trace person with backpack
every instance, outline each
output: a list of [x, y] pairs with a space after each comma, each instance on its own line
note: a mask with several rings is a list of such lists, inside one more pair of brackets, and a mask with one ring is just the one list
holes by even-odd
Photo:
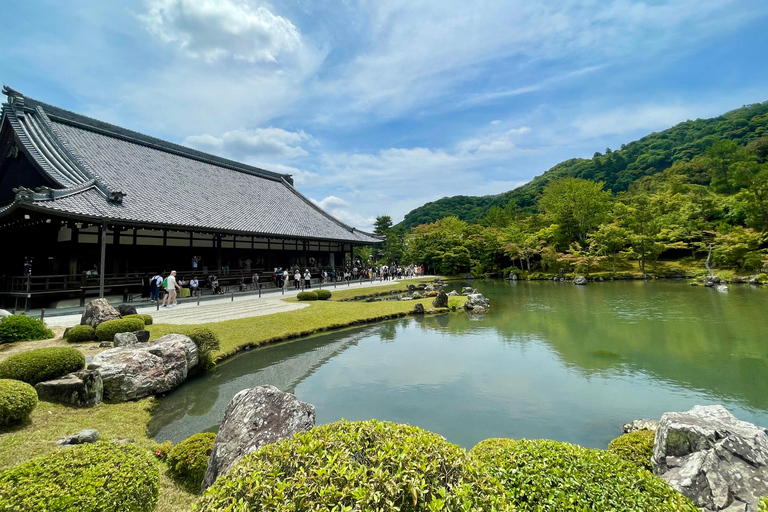
[[150, 281], [150, 301], [156, 302], [158, 300], [160, 287], [163, 281], [163, 277], [159, 274], [155, 274]]

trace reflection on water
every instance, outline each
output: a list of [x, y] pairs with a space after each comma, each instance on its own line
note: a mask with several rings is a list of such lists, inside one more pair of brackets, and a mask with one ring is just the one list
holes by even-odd
[[603, 448], [618, 432], [619, 424], [636, 418], [657, 417], [665, 411], [689, 409], [694, 404], [722, 403], [741, 419], [768, 425], [768, 344], [764, 341], [768, 325], [765, 313], [768, 289], [734, 285], [728, 295], [680, 282], [609, 282], [581, 287], [553, 282], [513, 283], [492, 281], [473, 284], [491, 299], [492, 311], [480, 319], [460, 315], [406, 318], [369, 327], [340, 331], [250, 351], [220, 366], [214, 374], [189, 382], [162, 400], [150, 424], [150, 434], [158, 440], [170, 439], [176, 442], [196, 432], [217, 429], [227, 403], [239, 390], [270, 383], [316, 406], [317, 423], [375, 418], [414, 424], [443, 435], [450, 441], [468, 447], [487, 437], [550, 438]]

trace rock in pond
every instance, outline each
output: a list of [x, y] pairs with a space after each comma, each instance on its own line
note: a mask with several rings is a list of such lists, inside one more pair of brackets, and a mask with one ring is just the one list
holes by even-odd
[[115, 347], [134, 345], [140, 343], [145, 343], [149, 341], [150, 333], [146, 330], [141, 330], [132, 332], [118, 333], [114, 335], [113, 342]]
[[722, 406], [694, 406], [690, 411], [665, 413], [662, 417], [656, 434], [652, 461], [655, 473], [659, 475], [677, 490], [691, 499], [697, 506], [706, 511], [757, 512], [760, 497], [768, 494], [768, 436], [765, 429], [737, 419]]
[[413, 312], [413, 313], [418, 314], [424, 314], [425, 312], [425, 310], [423, 304], [419, 303], [415, 304]]
[[80, 407], [92, 407], [102, 402], [103, 394], [103, 383], [100, 373], [95, 370], [81, 370], [57, 379], [37, 383], [35, 387], [40, 400]]
[[722, 284], [722, 283], [718, 285], [717, 285], [715, 289], [719, 292], [728, 292], [729, 290], [728, 286], [726, 284]]
[[448, 308], [448, 295], [444, 291], [440, 291], [432, 302], [433, 307], [438, 308]]
[[464, 306], [465, 309], [474, 313], [486, 313], [490, 307], [489, 300], [479, 293], [475, 293], [467, 295], [467, 300]]
[[235, 395], [228, 405], [211, 454], [201, 489], [204, 490], [215, 482], [217, 478], [225, 473], [241, 458], [268, 444], [291, 437], [297, 433], [309, 430], [315, 426], [315, 409], [313, 405], [301, 402], [293, 394], [285, 393], [270, 384], [241, 391]]
[[122, 318], [120, 314], [115, 308], [111, 306], [107, 300], [103, 298], [93, 300], [87, 305], [80, 322], [81, 325], [89, 325], [94, 328], [95, 328], [102, 323], [109, 320], [114, 320]]
[[583, 276], [576, 276], [573, 280], [573, 284], [576, 285], [587, 285], [588, 283], [587, 279]]
[[654, 419], [638, 419], [626, 424], [622, 424], [622, 429], [623, 433], [630, 433], [644, 430], [655, 431], [658, 429], [659, 421]]
[[100, 371], [104, 385], [104, 396], [106, 400], [122, 402], [170, 391], [182, 383], [187, 378], [188, 372], [198, 363], [197, 347], [188, 336], [177, 334], [169, 334], [150, 343], [125, 346], [106, 350], [96, 355], [88, 365], [88, 369]]

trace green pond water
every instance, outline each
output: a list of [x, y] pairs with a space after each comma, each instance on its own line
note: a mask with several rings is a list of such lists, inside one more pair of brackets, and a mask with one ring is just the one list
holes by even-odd
[[365, 327], [343, 330], [253, 350], [221, 364], [213, 374], [189, 382], [163, 399], [150, 421], [150, 436], [177, 442], [199, 431], [216, 431], [230, 399], [240, 390], [269, 383], [315, 406], [317, 423], [374, 418], [418, 425], [467, 448], [488, 437], [547, 438], [601, 448], [620, 433], [620, 424], [639, 418], [658, 418], [665, 411], [686, 410], [697, 404], [723, 404], [740, 419], [768, 426], [768, 288], [734, 284], [727, 294], [681, 281], [607, 282], [581, 287], [567, 283], [478, 281], [471, 283], [491, 300], [491, 313], [475, 318], [460, 314], [406, 318]]

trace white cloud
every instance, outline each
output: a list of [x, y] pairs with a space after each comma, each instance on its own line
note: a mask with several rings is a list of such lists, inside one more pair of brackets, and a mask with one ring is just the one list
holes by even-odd
[[257, 6], [247, 0], [146, 0], [147, 12], [139, 17], [150, 32], [165, 43], [177, 43], [190, 55], [212, 61], [227, 57], [250, 62], [276, 62], [282, 55], [294, 53], [301, 47], [301, 33], [288, 19], [274, 14], [264, 6]]
[[311, 198], [309, 199], [322, 209], [326, 211], [331, 208], [342, 207], [350, 206], [348, 202], [338, 197], [334, 196], [329, 196], [319, 201]]
[[222, 137], [218, 138], [208, 134], [189, 136], [183, 141], [184, 145], [236, 159], [245, 159], [257, 157], [276, 157], [289, 159], [304, 156], [308, 154], [299, 144], [312, 138], [303, 131], [293, 132], [271, 127], [248, 130], [242, 129], [225, 132]]

